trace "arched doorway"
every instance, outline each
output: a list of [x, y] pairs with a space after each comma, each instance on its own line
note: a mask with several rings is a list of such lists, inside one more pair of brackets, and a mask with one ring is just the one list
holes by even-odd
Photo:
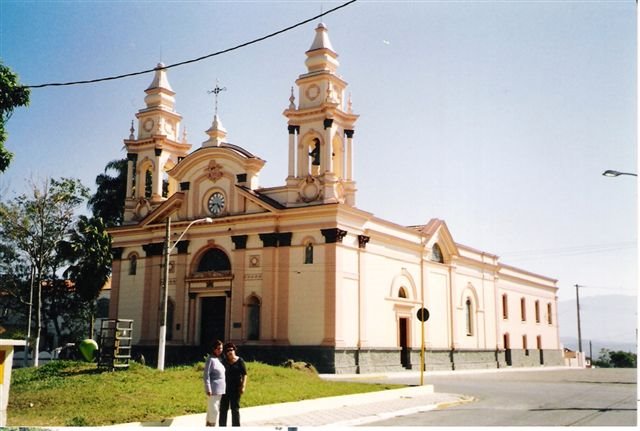
[[409, 318], [400, 317], [398, 322], [399, 334], [399, 343], [401, 351], [401, 365], [406, 369], [412, 369], [411, 360], [411, 353], [409, 339]]
[[260, 338], [261, 305], [260, 301], [258, 297], [253, 295], [247, 300], [247, 331], [246, 336], [247, 340], [259, 340]]
[[215, 340], [225, 341], [226, 327], [225, 328], [226, 317], [226, 296], [213, 296], [211, 297], [204, 297], [201, 299], [200, 316], [200, 344], [205, 347], [209, 351]]
[[[199, 343], [208, 351], [215, 340], [225, 341], [227, 332], [227, 310], [229, 302], [230, 291], [224, 290], [218, 290], [214, 288], [207, 289], [200, 295], [200, 336]], [[217, 282], [222, 279], [228, 279], [231, 273], [231, 263], [226, 253], [222, 250], [218, 248], [211, 248], [204, 253], [199, 260], [195, 272], [196, 277], [206, 283], [207, 286], [214, 287]]]
[[505, 361], [508, 367], [512, 365], [511, 353], [510, 344], [510, 338], [508, 333], [504, 333], [503, 336], [503, 342], [505, 353]]

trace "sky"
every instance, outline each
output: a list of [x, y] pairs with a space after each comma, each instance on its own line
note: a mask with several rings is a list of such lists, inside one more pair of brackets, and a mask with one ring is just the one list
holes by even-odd
[[[354, 175], [358, 188], [356, 206], [400, 225], [426, 224], [432, 218], [444, 219], [456, 242], [497, 255], [503, 263], [558, 279], [558, 300], [575, 300], [575, 283], [583, 296], [636, 295], [638, 283], [637, 222], [637, 176], [602, 177], [604, 169], [637, 173], [637, 17], [635, 1], [357, 1], [337, 11], [259, 43], [167, 71], [193, 151], [204, 141], [213, 117], [214, 99], [208, 92], [218, 83], [227, 90], [219, 95], [219, 113], [231, 143], [242, 146], [268, 162], [260, 174], [261, 187], [282, 186], [287, 175], [288, 133], [284, 110], [297, 77], [306, 71], [304, 60], [318, 22], [325, 22], [340, 64], [338, 72], [348, 83], [354, 112], [360, 115], [354, 133]], [[1, 1], [0, 6], [0, 59], [20, 76], [21, 84], [30, 85], [93, 79], [152, 69], [158, 63], [173, 64], [230, 48], [285, 28], [345, 3], [328, 1]], [[95, 178], [109, 161], [125, 157], [124, 142], [154, 74], [148, 74], [93, 84], [32, 89], [30, 107], [17, 109], [8, 123], [8, 149], [16, 154], [10, 168], [0, 176], [0, 199], [6, 200], [26, 191], [28, 179], [75, 177], [95, 190]]]

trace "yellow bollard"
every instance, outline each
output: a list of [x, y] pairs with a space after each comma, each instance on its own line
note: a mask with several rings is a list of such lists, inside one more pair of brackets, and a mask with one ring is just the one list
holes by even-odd
[[7, 420], [7, 410], [9, 395], [14, 347], [17, 346], [25, 346], [25, 340], [0, 339], [0, 427], [5, 427]]

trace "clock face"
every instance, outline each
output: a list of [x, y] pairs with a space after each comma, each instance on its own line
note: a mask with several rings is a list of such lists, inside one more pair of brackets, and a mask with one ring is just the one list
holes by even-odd
[[219, 192], [214, 192], [211, 196], [208, 201], [208, 208], [210, 212], [214, 215], [219, 215], [223, 210], [225, 206], [225, 198], [223, 194]]
[[145, 131], [150, 132], [152, 129], [154, 125], [154, 121], [152, 119], [148, 119], [144, 122], [143, 126], [145, 130]]
[[319, 85], [313, 84], [307, 88], [305, 93], [307, 97], [311, 100], [315, 100], [318, 96], [320, 93], [320, 87], [317, 86]]

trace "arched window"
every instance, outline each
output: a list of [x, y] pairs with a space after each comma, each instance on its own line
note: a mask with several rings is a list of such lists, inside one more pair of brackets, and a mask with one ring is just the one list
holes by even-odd
[[521, 321], [526, 321], [526, 301], [524, 297], [522, 297], [520, 301], [521, 309]]
[[314, 253], [313, 245], [310, 241], [305, 247], [305, 251], [304, 264], [311, 264], [313, 263]]
[[536, 338], [536, 347], [538, 350], [542, 350], [542, 339], [540, 335], [539, 334]]
[[465, 304], [465, 312], [466, 328], [467, 336], [472, 336], [473, 334], [473, 310], [472, 303], [470, 298], [467, 298]]
[[539, 302], [537, 299], [534, 304], [535, 315], [535, 319], [536, 323], [540, 323], [540, 307]]
[[137, 269], [137, 256], [135, 255], [131, 255], [129, 259], [129, 275], [136, 275]]
[[404, 286], [399, 288], [398, 297], [401, 298], [407, 298], [407, 292]]
[[551, 303], [547, 303], [547, 320], [548, 324], [552, 324], [553, 321], [552, 316], [552, 305]]
[[163, 174], [162, 185], [162, 196], [166, 198], [167, 197], [169, 196], [169, 178], [167, 173], [166, 172]]
[[145, 178], [144, 197], [148, 199], [152, 198], [153, 188], [152, 190], [153, 182], [153, 173], [151, 169], [145, 171]]
[[261, 305], [259, 299], [255, 296], [251, 296], [247, 303], [247, 340], [259, 340], [260, 336], [260, 311]]
[[319, 138], [315, 138], [310, 142], [309, 149], [309, 160], [308, 173], [316, 176], [319, 172], [321, 161], [321, 146]]
[[229, 272], [231, 269], [231, 265], [229, 259], [225, 253], [221, 249], [213, 248], [208, 250], [201, 258], [197, 268], [197, 272]]
[[440, 247], [437, 243], [433, 245], [432, 249], [432, 253], [431, 260], [435, 262], [444, 263], [444, 260], [442, 252]]

